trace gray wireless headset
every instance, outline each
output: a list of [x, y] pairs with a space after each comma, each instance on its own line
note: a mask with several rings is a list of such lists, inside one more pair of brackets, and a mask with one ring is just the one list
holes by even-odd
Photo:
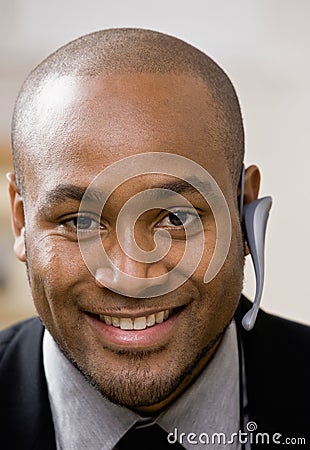
[[246, 240], [250, 251], [251, 257], [254, 267], [256, 283], [256, 287], [255, 296], [252, 308], [246, 313], [242, 320], [242, 324], [245, 330], [249, 331], [254, 327], [262, 296], [264, 281], [264, 272], [265, 260], [264, 256], [266, 229], [269, 213], [272, 203], [272, 198], [269, 196], [258, 199], [248, 204], [243, 204], [244, 198], [244, 183], [245, 169], [243, 165], [240, 186], [240, 196], [239, 209]]

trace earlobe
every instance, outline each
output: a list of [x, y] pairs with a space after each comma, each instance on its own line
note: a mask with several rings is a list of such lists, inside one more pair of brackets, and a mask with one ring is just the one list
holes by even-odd
[[19, 236], [15, 236], [14, 244], [13, 249], [14, 247], [14, 252], [18, 259], [22, 262], [26, 262], [26, 258], [25, 239], [25, 228], [23, 227]]
[[7, 178], [9, 182], [9, 192], [11, 207], [11, 219], [12, 229], [14, 237], [14, 252], [18, 259], [22, 262], [26, 262], [25, 236], [24, 204], [18, 188], [16, 182], [15, 173], [8, 173]]

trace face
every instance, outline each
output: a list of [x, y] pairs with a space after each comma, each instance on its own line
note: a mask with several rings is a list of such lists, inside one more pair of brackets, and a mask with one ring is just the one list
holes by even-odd
[[[112, 401], [134, 408], [161, 405], [173, 398], [207, 362], [234, 314], [241, 293], [244, 255], [239, 219], [228, 166], [216, 134], [216, 119], [208, 89], [201, 80], [183, 75], [126, 74], [92, 78], [64, 78], [48, 82], [39, 99], [35, 113], [36, 132], [27, 149], [28, 161], [25, 176], [25, 194], [22, 200], [11, 187], [16, 239], [15, 251], [20, 259], [25, 259], [23, 226], [25, 227], [27, 262], [33, 298], [38, 312], [49, 331], [70, 360]], [[190, 159], [207, 170], [216, 181], [225, 197], [231, 215], [232, 237], [227, 257], [217, 276], [209, 283], [204, 283], [204, 277], [216, 244], [216, 224], [208, 202], [194, 189], [181, 188], [181, 194], [194, 208], [190, 211], [170, 202], [169, 207], [157, 205], [140, 215], [134, 227], [134, 237], [142, 250], [151, 251], [154, 247], [154, 234], [159, 231], [170, 237], [170, 250], [159, 260], [151, 262], [136, 261], [124, 252], [119, 243], [116, 228], [118, 214], [128, 200], [147, 189], [180, 185], [179, 180], [170, 175], [150, 173], [128, 180], [112, 192], [104, 207], [100, 218], [95, 218], [92, 211], [79, 211], [81, 195], [100, 171], [127, 157], [151, 152], [166, 152]], [[186, 242], [182, 220], [192, 228], [199, 214], [201, 220], [205, 241], [202, 257], [195, 271], [176, 289], [160, 295], [140, 295], [144, 288], [143, 280], [166, 275], [178, 264], [184, 252]], [[87, 249], [92, 249], [92, 231], [95, 223], [99, 227], [102, 244], [114, 265], [124, 273], [136, 278], [139, 283], [120, 286], [123, 282], [108, 270], [98, 269], [96, 278], [88, 269], [82, 256], [77, 236], [77, 223]], [[125, 225], [123, 236], [125, 244], [130, 237]]]

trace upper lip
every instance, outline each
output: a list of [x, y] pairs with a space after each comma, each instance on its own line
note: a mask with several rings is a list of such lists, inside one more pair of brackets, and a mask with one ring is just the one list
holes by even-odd
[[194, 299], [193, 295], [188, 295], [185, 299], [183, 295], [175, 295], [171, 298], [150, 298], [145, 301], [138, 299], [117, 296], [113, 297], [108, 296], [101, 300], [89, 298], [87, 302], [83, 306], [82, 301], [79, 305], [79, 308], [82, 312], [94, 315], [103, 315], [120, 318], [132, 318], [148, 316], [154, 314], [156, 314], [162, 311], [180, 308], [184, 308], [190, 304]]
[[172, 310], [178, 308], [184, 307], [186, 306], [184, 303], [183, 305], [171, 306], [170, 307], [164, 306], [151, 309], [139, 309], [134, 311], [130, 310], [130, 311], [122, 309], [121, 310], [117, 310], [91, 311], [85, 311], [86, 313], [96, 315], [103, 315], [115, 317], [120, 318], [129, 318], [146, 317], [153, 314], [156, 314], [162, 311], [168, 310]]

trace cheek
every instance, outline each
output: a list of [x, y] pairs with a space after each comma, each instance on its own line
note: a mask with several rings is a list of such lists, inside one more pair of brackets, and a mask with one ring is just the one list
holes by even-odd
[[54, 236], [51, 236], [35, 242], [28, 241], [28, 246], [31, 288], [33, 300], [39, 315], [47, 328], [58, 342], [64, 343], [70, 336], [74, 336], [80, 325], [81, 320], [79, 306], [79, 301], [84, 291], [90, 292], [89, 282], [90, 278], [89, 273], [84, 263], [80, 253], [78, 244], [73, 242], [69, 242]]
[[210, 323], [210, 326], [216, 328], [215, 333], [220, 332], [226, 324], [230, 321], [234, 314], [239, 301], [242, 289], [244, 260], [243, 248], [241, 234], [238, 227], [236, 225], [233, 229], [233, 236], [231, 240], [229, 251], [217, 275], [213, 278], [211, 282], [205, 283], [204, 278], [213, 253], [212, 249], [207, 249], [201, 262], [191, 279], [197, 288], [201, 299], [201, 304], [196, 313], [204, 317]]
[[36, 304], [37, 308], [40, 308], [37, 304], [42, 305], [42, 301], [50, 304], [50, 307], [56, 307], [58, 298], [62, 296], [62, 301], [65, 302], [71, 289], [82, 279], [85, 268], [77, 243], [69, 242], [63, 239], [55, 237], [48, 236], [35, 241], [27, 238], [27, 253], [31, 286], [34, 300]]
[[204, 284], [203, 280], [211, 261], [214, 251], [216, 243], [216, 228], [212, 224], [203, 235], [199, 233], [195, 236], [191, 236], [188, 241], [184, 240], [172, 240], [170, 249], [166, 256], [163, 259], [165, 265], [167, 270], [170, 271], [177, 267], [179, 272], [184, 275], [186, 279], [193, 278], [198, 281], [198, 284]]

